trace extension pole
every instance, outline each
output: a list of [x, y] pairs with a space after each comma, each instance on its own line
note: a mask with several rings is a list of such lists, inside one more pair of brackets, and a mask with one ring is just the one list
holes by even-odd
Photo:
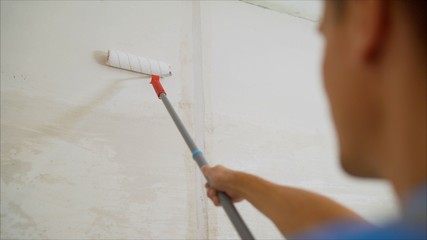
[[[158, 76], [153, 76], [151, 83], [153, 86], [159, 98], [161, 99], [170, 115], [181, 134], [190, 150], [192, 152], [192, 156], [198, 165], [200, 169], [204, 166], [209, 166], [202, 152], [198, 148], [194, 142], [171, 104], [168, 99], [164, 90], [160, 83]], [[223, 192], [218, 192], [218, 196], [220, 200], [221, 204], [232, 223], [234, 227], [238, 233], [241, 239], [250, 240], [254, 239], [253, 236], [240, 215], [229, 196]], [[210, 181], [205, 177], [208, 182]]]

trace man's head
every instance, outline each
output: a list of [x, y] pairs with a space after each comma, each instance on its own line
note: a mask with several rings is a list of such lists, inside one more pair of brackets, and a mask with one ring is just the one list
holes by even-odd
[[[387, 160], [394, 158], [386, 154], [400, 154], [399, 149], [415, 141], [425, 144], [426, 98], [426, 18], [426, 1], [392, 1], [370, 0], [361, 1], [355, 0], [331, 0], [325, 2], [325, 12], [319, 28], [325, 39], [323, 70], [325, 88], [329, 97], [332, 112], [339, 139], [341, 162], [344, 169], [352, 175], [364, 177], [385, 177], [388, 165], [397, 165]], [[421, 147], [420, 153], [425, 155], [425, 147]], [[414, 136], [414, 139], [406, 139], [409, 135]], [[421, 133], [416, 133], [414, 129], [418, 128]], [[395, 148], [395, 153], [388, 148]]]

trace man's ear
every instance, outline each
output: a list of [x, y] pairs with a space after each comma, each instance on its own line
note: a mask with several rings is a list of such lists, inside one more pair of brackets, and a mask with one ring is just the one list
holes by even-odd
[[352, 5], [347, 9], [351, 9], [351, 23], [352, 27], [349, 29], [351, 38], [351, 45], [354, 55], [357, 59], [357, 61], [369, 62], [377, 60], [381, 55], [388, 32], [389, 28], [389, 17], [388, 15], [389, 5], [387, 1], [373, 0], [362, 0], [358, 1], [348, 1], [348, 4]]

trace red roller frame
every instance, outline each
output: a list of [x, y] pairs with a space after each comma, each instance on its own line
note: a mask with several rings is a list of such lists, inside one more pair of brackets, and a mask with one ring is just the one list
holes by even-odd
[[159, 99], [162, 92], [163, 93], [166, 95], [166, 93], [160, 82], [160, 77], [156, 75], [152, 75], [152, 78], [151, 83]]

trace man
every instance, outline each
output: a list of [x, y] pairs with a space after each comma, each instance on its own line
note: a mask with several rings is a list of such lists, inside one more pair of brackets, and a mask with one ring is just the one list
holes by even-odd
[[426, 239], [426, 233], [426, 88], [426, 52], [427, 48], [426, 29], [426, 1], [337, 0], [325, 2], [325, 12], [319, 29], [326, 41], [323, 68], [324, 85], [329, 98], [334, 121], [338, 134], [340, 150], [340, 161], [344, 170], [351, 175], [366, 178], [383, 178], [390, 181], [399, 200], [402, 210], [402, 217], [381, 227], [374, 227], [347, 208], [326, 197], [300, 189], [274, 184], [252, 175], [227, 169], [221, 166], [206, 167], [202, 170], [210, 181], [210, 185], [206, 186], [208, 195], [217, 207], [220, 203], [215, 190], [225, 191], [235, 202], [245, 199], [272, 220], [282, 233], [290, 238], [315, 239]]

